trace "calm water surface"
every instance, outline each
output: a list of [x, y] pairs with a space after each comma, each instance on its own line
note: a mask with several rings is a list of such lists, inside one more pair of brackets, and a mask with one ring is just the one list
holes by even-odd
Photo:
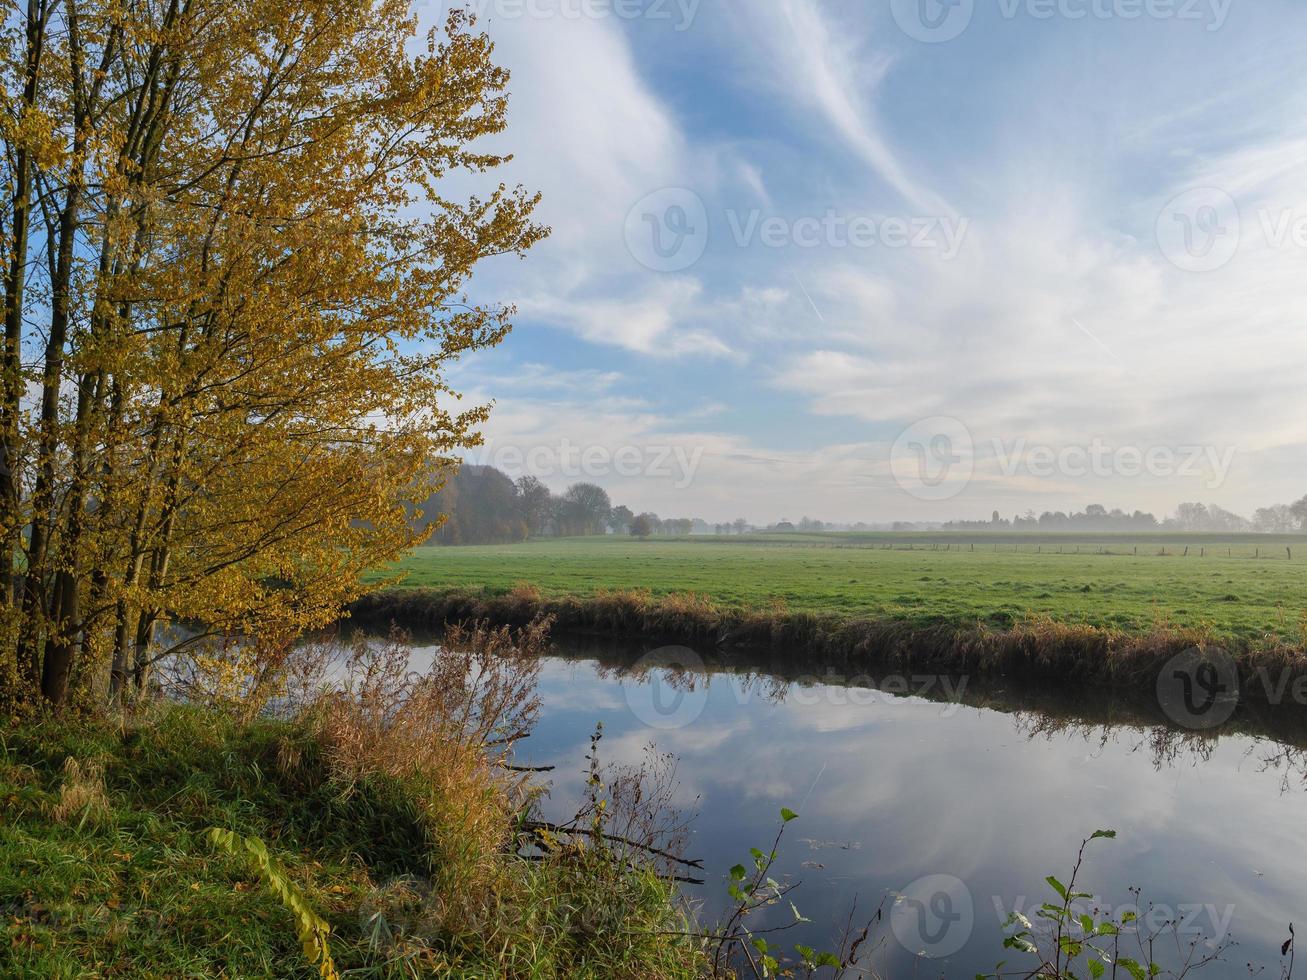
[[[1141, 886], [1158, 922], [1172, 914], [1182, 919], [1185, 943], [1204, 935], [1231, 938], [1239, 944], [1199, 976], [1246, 976], [1249, 960], [1279, 977], [1278, 948], [1291, 921], [1307, 924], [1307, 783], [1300, 749], [1249, 729], [1193, 736], [1096, 691], [1054, 693], [952, 679], [877, 677], [896, 694], [837, 680], [788, 679], [763, 670], [678, 674], [624, 670], [641, 652], [562, 647], [542, 665], [540, 723], [516, 755], [520, 764], [555, 767], [545, 815], [566, 820], [581, 799], [590, 732], [601, 722], [603, 760], [639, 764], [650, 744], [678, 758], [679, 803], [694, 813], [687, 853], [705, 861], [705, 884], [686, 888], [712, 918], [726, 905], [725, 874], [755, 846], [768, 849], [784, 806], [801, 815], [788, 828], [776, 874], [803, 882], [791, 897], [811, 923], [781, 934], [782, 940], [832, 949], [852, 903], [869, 913], [888, 896], [874, 967], [895, 977], [968, 977], [1018, 956], [1002, 950], [1003, 922], [1014, 908], [1029, 914], [1051, 896], [1044, 876], [1067, 878], [1081, 840], [1097, 829], [1115, 829], [1118, 839], [1092, 843], [1081, 883], [1115, 913], [1133, 907], [1132, 886]], [[789, 910], [774, 909], [771, 925], [793, 920]]]

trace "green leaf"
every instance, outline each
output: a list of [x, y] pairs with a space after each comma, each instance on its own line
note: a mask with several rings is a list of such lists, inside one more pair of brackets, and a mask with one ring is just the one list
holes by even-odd
[[1118, 965], [1127, 970], [1135, 980], [1146, 980], [1148, 975], [1142, 966], [1136, 961], [1128, 958], [1123, 958], [1118, 961]]
[[1096, 980], [1104, 975], [1106, 968], [1103, 963], [1096, 960], [1090, 960], [1088, 966], [1091, 976]]
[[1116, 830], [1096, 830], [1088, 840], [1103, 839], [1115, 839], [1117, 835]]
[[1054, 876], [1050, 875], [1044, 880], [1058, 893], [1060, 897], [1066, 900], [1068, 896], [1068, 889]]
[[731, 878], [737, 881], [742, 881], [746, 876], [747, 872], [744, 866], [740, 864], [737, 864], [730, 869], [730, 874]]
[[780, 811], [782, 822], [787, 823], [797, 818], [798, 814], [791, 810], [783, 807]]

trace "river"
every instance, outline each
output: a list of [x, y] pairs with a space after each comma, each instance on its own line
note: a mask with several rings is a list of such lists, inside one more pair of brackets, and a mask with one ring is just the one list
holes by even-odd
[[[971, 977], [1007, 959], [1010, 968], [1026, 961], [1002, 945], [1010, 912], [1029, 915], [1055, 896], [1044, 878], [1068, 879], [1082, 839], [1103, 828], [1118, 836], [1090, 843], [1079, 884], [1096, 898], [1087, 902], [1117, 918], [1137, 905], [1131, 888], [1142, 888], [1141, 919], [1154, 929], [1173, 919], [1183, 950], [1192, 942], [1198, 959], [1222, 943], [1237, 943], [1198, 976], [1246, 976], [1245, 962], [1266, 965], [1268, 976], [1279, 976], [1279, 947], [1292, 921], [1307, 922], [1307, 854], [1299, 838], [1307, 824], [1307, 761], [1298, 738], [1271, 730], [1259, 719], [1235, 718], [1224, 727], [1195, 733], [1173, 724], [1153, 705], [1119, 699], [1102, 691], [1026, 687], [1004, 681], [875, 672], [851, 678], [775, 665], [782, 657], [737, 657], [699, 672], [693, 651], [645, 648], [562, 640], [541, 668], [541, 716], [532, 736], [518, 746], [515, 763], [553, 768], [544, 815], [565, 820], [583, 797], [590, 733], [602, 723], [601, 757], [605, 762], [640, 763], [650, 745], [677, 758], [676, 803], [692, 815], [686, 853], [704, 861], [703, 884], [683, 886], [709, 921], [726, 908], [729, 868], [750, 863], [749, 848], [770, 848], [783, 806], [799, 814], [787, 827], [774, 877], [802, 884], [787, 897], [808, 920], [772, 938], [833, 950], [855, 904], [865, 918], [884, 903], [870, 964], [879, 975]], [[756, 927], [790, 924], [795, 916], [784, 901], [753, 921]], [[414, 667], [429, 659], [432, 647], [417, 646]]]

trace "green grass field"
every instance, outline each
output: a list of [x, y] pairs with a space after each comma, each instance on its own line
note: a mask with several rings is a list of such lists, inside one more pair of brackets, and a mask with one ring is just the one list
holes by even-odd
[[1005, 626], [1029, 614], [1077, 623], [1142, 632], [1166, 623], [1252, 640], [1272, 635], [1300, 643], [1307, 604], [1307, 538], [1255, 536], [1121, 535], [848, 535], [630, 540], [616, 537], [536, 541], [504, 547], [423, 548], [400, 564], [405, 587], [464, 588], [502, 594], [521, 582], [534, 585], [547, 595], [589, 595], [601, 590], [648, 589], [655, 595], [694, 591], [733, 607], [764, 607], [780, 599], [791, 611], [809, 610], [916, 624], [984, 622]]

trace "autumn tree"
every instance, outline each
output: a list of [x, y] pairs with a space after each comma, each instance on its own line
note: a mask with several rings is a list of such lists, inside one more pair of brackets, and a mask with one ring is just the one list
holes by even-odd
[[170, 650], [161, 626], [187, 623], [186, 644], [207, 633], [255, 637], [273, 661], [297, 632], [328, 622], [362, 590], [361, 573], [399, 555], [418, 537], [407, 518], [459, 451], [475, 444], [486, 406], [461, 406], [443, 371], [452, 358], [502, 341], [511, 309], [471, 303], [464, 294], [474, 266], [489, 255], [522, 254], [546, 232], [530, 220], [537, 197], [502, 185], [462, 200], [446, 190], [452, 172], [486, 173], [506, 160], [474, 144], [505, 127], [507, 73], [492, 62], [492, 44], [462, 12], [418, 44], [411, 0], [271, 0], [253, 5], [214, 0], [28, 0], [8, 13], [0, 49], [0, 267], [4, 275], [5, 340], [0, 375], [0, 532], [7, 575], [0, 584], [0, 698], [65, 704], [75, 692], [121, 693]]

